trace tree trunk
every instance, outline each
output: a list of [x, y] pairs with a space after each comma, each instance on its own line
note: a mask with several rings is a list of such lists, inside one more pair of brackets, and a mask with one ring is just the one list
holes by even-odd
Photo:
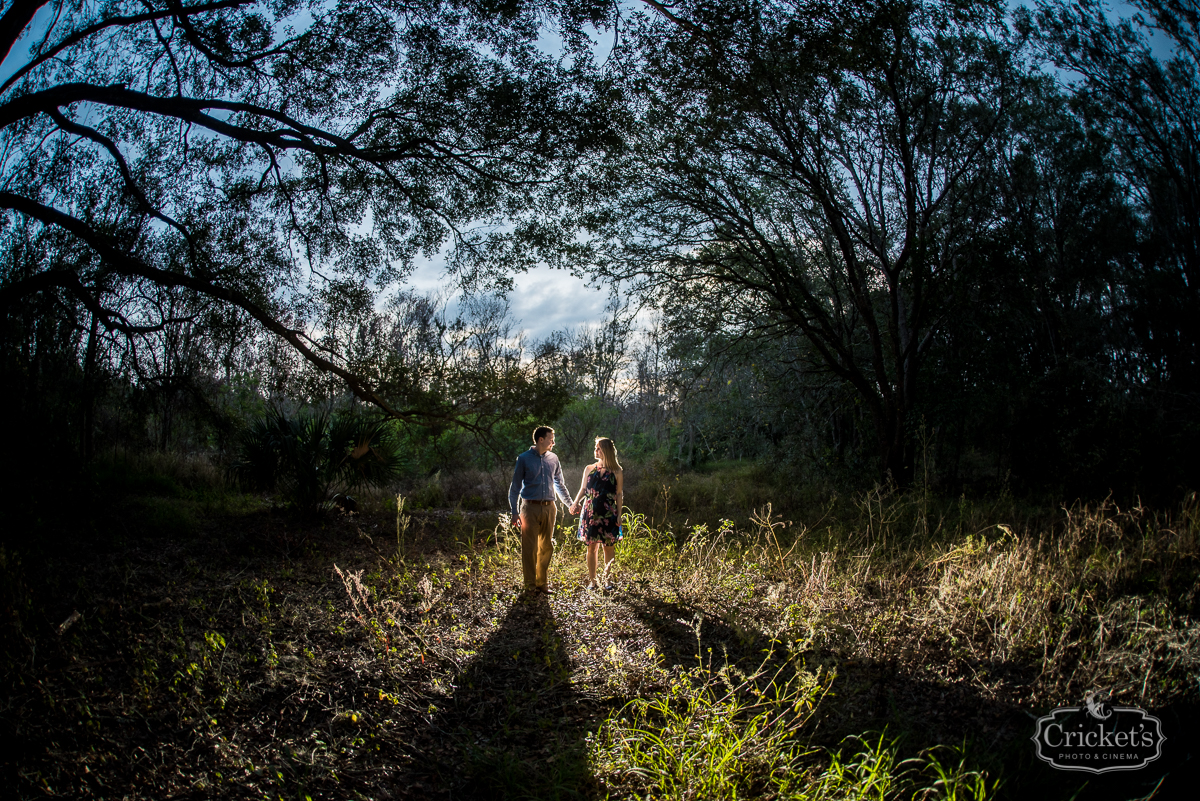
[[907, 415], [902, 405], [888, 405], [876, 414], [877, 439], [881, 469], [885, 480], [889, 480], [902, 489], [912, 486], [914, 472], [915, 448], [905, 425]]
[[95, 364], [99, 322], [99, 317], [93, 312], [86, 348], [84, 363], [83, 424], [82, 438], [83, 452], [85, 462], [90, 462], [94, 454], [94, 438], [95, 388]]

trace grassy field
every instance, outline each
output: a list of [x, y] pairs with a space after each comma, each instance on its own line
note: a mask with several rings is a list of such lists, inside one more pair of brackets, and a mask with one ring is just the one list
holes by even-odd
[[[45, 487], [35, 503], [8, 510], [0, 562], [3, 784], [21, 798], [630, 798], [899, 799], [1176, 797], [1196, 759], [1200, 704], [1200, 509], [1194, 496], [1167, 512], [1102, 504], [1030, 507], [1006, 497], [979, 502], [877, 490], [850, 498], [791, 486], [748, 464], [685, 476], [629, 466], [626, 527], [608, 592], [585, 592], [583, 550], [567, 526], [560, 528], [549, 601], [527, 602], [520, 594], [519, 543], [497, 520], [507, 483], [503, 473], [439, 476], [402, 487], [403, 509], [389, 492], [360, 499], [360, 512], [299, 520], [260, 497], [238, 494], [200, 460], [127, 458], [107, 463], [69, 492]], [[1101, 776], [1055, 771], [1033, 757], [1033, 718], [1097, 690], [1161, 716], [1168, 739], [1163, 758], [1139, 771]]]

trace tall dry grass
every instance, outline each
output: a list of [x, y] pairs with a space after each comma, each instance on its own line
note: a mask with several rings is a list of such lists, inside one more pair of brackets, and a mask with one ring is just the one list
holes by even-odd
[[[617, 551], [626, 574], [657, 588], [663, 600], [693, 611], [698, 646], [702, 625], [725, 627], [725, 667], [766, 642], [794, 666], [792, 676], [825, 675], [836, 699], [823, 701], [827, 727], [836, 706], [847, 710], [840, 725], [882, 727], [908, 724], [904, 715], [934, 715], [950, 690], [968, 699], [966, 714], [978, 714], [983, 735], [997, 741], [983, 710], [1023, 709], [1028, 715], [1099, 692], [1114, 700], [1156, 709], [1181, 700], [1194, 702], [1200, 662], [1197, 577], [1200, 572], [1200, 515], [1194, 495], [1173, 514], [1111, 503], [1079, 504], [1037, 514], [1011, 501], [940, 504], [926, 496], [880, 490], [855, 498], [856, 518], [822, 518], [817, 526], [786, 520], [765, 505], [744, 526], [726, 518], [714, 529], [703, 523], [677, 533], [626, 520], [639, 533]], [[612, 719], [596, 751], [596, 764], [623, 794], [686, 799], [708, 786], [779, 798], [989, 798], [997, 794], [1001, 778], [979, 765], [980, 753], [967, 754], [944, 742], [906, 756], [900, 741], [880, 734], [850, 738], [838, 746], [816, 744], [811, 729], [797, 729], [784, 747], [760, 716], [738, 713], [729, 697], [712, 695], [712, 648], [695, 656], [694, 689], [686, 702], [670, 703], [678, 685], [656, 700], [641, 699]], [[907, 694], [908, 711], [863, 717], [864, 697], [875, 696], [882, 676], [892, 676], [889, 694]], [[730, 767], [712, 777], [698, 767], [714, 760]], [[778, 759], [764, 761], [757, 755], [771, 742]], [[783, 719], [786, 706], [766, 704]]]
[[[934, 512], [929, 498], [878, 491], [857, 500], [858, 520], [828, 519], [816, 527], [773, 514], [769, 505], [752, 514], [748, 526], [726, 519], [714, 530], [702, 523], [681, 533], [656, 530], [640, 541], [623, 545], [622, 560], [659, 577], [681, 599], [762, 617], [772, 635], [832, 649], [849, 658], [888, 659], [936, 649], [950, 659], [993, 664], [1023, 662], [1038, 666], [1029, 696], [1049, 702], [1080, 696], [1085, 689], [1103, 688], [1118, 699], [1159, 704], [1186, 690], [1200, 663], [1197, 574], [1200, 569], [1200, 515], [1194, 495], [1175, 515], [1107, 502], [1066, 506], [1051, 514], [1031, 515], [1016, 506], [953, 504]], [[862, 630], [887, 634], [860, 636]]]
[[[649, 631], [652, 644], [642, 635], [614, 638], [598, 657], [579, 661], [580, 677], [602, 676], [611, 693], [637, 696], [608, 717], [590, 743], [591, 768], [610, 797], [991, 798], [1002, 784], [994, 766], [982, 767], [979, 754], [947, 742], [908, 743], [880, 731], [936, 709], [948, 690], [960, 694], [995, 743], [986, 716], [1018, 708], [1028, 715], [1099, 692], [1115, 701], [1155, 708], [1193, 697], [1200, 658], [1197, 579], [1200, 575], [1200, 506], [1194, 496], [1172, 513], [1111, 502], [1036, 509], [1004, 495], [979, 502], [882, 487], [853, 497], [774, 506], [770, 503], [710, 522], [690, 522], [722, 507], [716, 504], [680, 509], [671, 501], [679, 485], [698, 495], [730, 482], [702, 476], [665, 485], [656, 502], [634, 492], [624, 520], [627, 537], [617, 548], [618, 591], [599, 607], [620, 631]], [[573, 599], [580, 590], [570, 566], [582, 553], [564, 530], [556, 565], [558, 587]], [[517, 583], [520, 548], [501, 524], [494, 535], [496, 567]], [[910, 693], [905, 714], [869, 712], [882, 673], [892, 676], [889, 692]], [[670, 666], [663, 637], [674, 624], [695, 633], [694, 656]], [[859, 734], [833, 743], [814, 736], [814, 718], [832, 732], [858, 729]], [[568, 641], [591, 655], [590, 635], [568, 632]], [[766, 649], [772, 656], [756, 668], [745, 661]]]

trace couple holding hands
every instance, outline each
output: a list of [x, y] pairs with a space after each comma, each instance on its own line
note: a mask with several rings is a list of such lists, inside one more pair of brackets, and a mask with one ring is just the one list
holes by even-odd
[[512, 522], [521, 532], [524, 586], [527, 593], [549, 593], [548, 570], [553, 551], [553, 535], [557, 511], [556, 498], [567, 504], [570, 513], [579, 515], [578, 538], [587, 544], [588, 588], [595, 588], [598, 551], [603, 545], [605, 566], [612, 566], [616, 542], [622, 538], [620, 520], [623, 501], [623, 475], [613, 440], [599, 436], [595, 441], [595, 462], [585, 468], [579, 492], [572, 501], [567, 491], [560, 462], [551, 451], [555, 443], [554, 429], [540, 425], [533, 432], [533, 446], [517, 458], [509, 495]]

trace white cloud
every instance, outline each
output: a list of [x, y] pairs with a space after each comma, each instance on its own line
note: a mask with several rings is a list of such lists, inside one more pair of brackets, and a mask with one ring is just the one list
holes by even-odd
[[605, 290], [590, 287], [582, 280], [565, 271], [541, 267], [516, 277], [514, 290], [509, 296], [513, 314], [531, 341], [544, 338], [555, 330], [574, 329], [583, 324], [600, 322], [605, 316], [604, 306], [608, 296]]
[[[514, 290], [508, 295], [512, 316], [518, 329], [523, 329], [530, 343], [544, 338], [556, 330], [566, 329], [573, 330], [581, 325], [599, 323], [606, 317], [604, 308], [609, 293], [604, 289], [589, 287], [586, 282], [565, 271], [541, 266], [514, 277]], [[418, 292], [433, 294], [443, 292], [451, 287], [441, 264], [428, 260], [417, 267], [407, 280], [407, 287]], [[450, 306], [453, 313], [455, 304]]]

